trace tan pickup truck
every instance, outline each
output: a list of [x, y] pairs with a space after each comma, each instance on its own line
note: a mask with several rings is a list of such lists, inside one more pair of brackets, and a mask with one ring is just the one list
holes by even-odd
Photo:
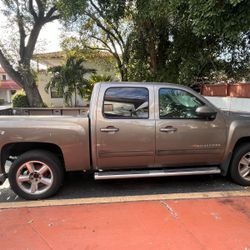
[[[163, 83], [137, 83], [124, 82], [120, 83], [100, 83], [95, 85], [91, 100], [89, 112], [86, 117], [54, 116], [4, 116], [0, 118], [0, 142], [1, 158], [0, 179], [2, 184], [7, 177], [12, 188], [19, 196], [28, 199], [40, 199], [48, 197], [56, 193], [62, 184], [65, 171], [92, 171], [95, 179], [109, 179], [209, 174], [221, 174], [225, 176], [229, 174], [236, 183], [243, 185], [250, 185], [250, 119], [242, 117], [234, 117], [228, 116], [219, 110], [197, 93], [186, 87], [178, 85]], [[5, 168], [7, 160], [12, 162], [8, 172]]]

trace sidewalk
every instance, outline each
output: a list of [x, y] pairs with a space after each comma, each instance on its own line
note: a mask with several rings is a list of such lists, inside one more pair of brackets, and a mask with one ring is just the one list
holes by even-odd
[[166, 249], [235, 249], [250, 250], [250, 197], [206, 199], [172, 200], [103, 204], [60, 206], [31, 208], [0, 209], [0, 249], [89, 249], [130, 249], [141, 249], [145, 250], [150, 249], [157, 250]]

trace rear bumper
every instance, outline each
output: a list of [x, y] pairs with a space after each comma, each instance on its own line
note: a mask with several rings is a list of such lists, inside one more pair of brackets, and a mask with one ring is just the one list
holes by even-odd
[[5, 181], [7, 177], [6, 174], [4, 174], [0, 173], [0, 185], [2, 185]]

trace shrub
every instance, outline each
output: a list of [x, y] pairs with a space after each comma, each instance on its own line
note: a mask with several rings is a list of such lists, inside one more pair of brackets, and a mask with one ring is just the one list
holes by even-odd
[[29, 107], [28, 100], [24, 91], [18, 91], [13, 95], [12, 99], [13, 107]]
[[0, 105], [2, 105], [6, 102], [5, 101], [4, 99], [0, 99]]

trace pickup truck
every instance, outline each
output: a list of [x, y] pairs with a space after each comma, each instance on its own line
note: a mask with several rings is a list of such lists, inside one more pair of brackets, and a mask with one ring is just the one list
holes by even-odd
[[[2, 184], [7, 177], [14, 192], [25, 199], [41, 199], [54, 195], [59, 189], [63, 182], [64, 173], [68, 171], [77, 171], [92, 172], [95, 179], [110, 179], [188, 175], [215, 174], [229, 175], [233, 181], [241, 185], [250, 185], [250, 119], [243, 117], [235, 117], [225, 114], [200, 95], [187, 87], [168, 83], [143, 83], [123, 82], [105, 83], [95, 84], [91, 98], [89, 112], [84, 116], [4, 116], [0, 118], [0, 154], [1, 158], [0, 179]], [[6, 171], [6, 162], [11, 162], [10, 169]]]

